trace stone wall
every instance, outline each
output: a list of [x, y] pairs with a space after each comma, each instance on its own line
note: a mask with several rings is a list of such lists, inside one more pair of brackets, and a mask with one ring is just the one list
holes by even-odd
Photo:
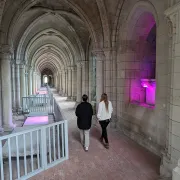
[[[163, 2], [164, 1], [157, 3], [157, 1], [151, 0], [151, 4], [146, 1], [139, 2], [131, 1], [124, 4], [119, 21], [119, 30], [116, 42], [117, 47], [117, 99], [116, 103], [117, 113], [117, 127], [123, 130], [124, 133], [151, 151], [160, 156], [161, 156], [161, 150], [165, 148], [166, 142], [165, 135], [166, 137], [167, 119], [166, 115], [167, 91], [167, 71], [168, 49], [168, 38], [167, 25], [164, 19], [164, 14], [165, 8]], [[153, 75], [149, 75], [143, 65], [143, 58], [147, 55], [156, 59], [156, 81], [157, 85], [156, 90], [156, 101], [155, 108], [143, 107], [138, 104], [131, 103], [132, 97], [132, 92], [139, 95], [145, 90], [141, 88], [140, 79], [143, 78], [149, 78]], [[148, 30], [148, 24], [152, 24], [153, 18], [157, 26], [156, 31], [157, 31], [156, 36], [156, 57], [154, 57], [153, 51], [143, 52], [145, 48], [143, 37], [147, 37], [150, 30]], [[149, 15], [149, 23], [147, 23], [148, 19], [147, 17], [145, 22], [142, 17], [144, 17]], [[134, 81], [137, 88], [132, 88], [132, 81]]]

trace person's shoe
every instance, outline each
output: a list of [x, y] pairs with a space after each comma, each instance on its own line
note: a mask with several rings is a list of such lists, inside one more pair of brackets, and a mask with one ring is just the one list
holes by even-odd
[[109, 143], [105, 143], [104, 145], [106, 149], [109, 149]]
[[88, 147], [85, 147], [84, 149], [87, 153], [88, 151]]

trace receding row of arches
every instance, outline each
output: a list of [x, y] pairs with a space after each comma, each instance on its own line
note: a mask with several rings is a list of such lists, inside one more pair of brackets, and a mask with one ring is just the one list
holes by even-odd
[[[1, 74], [12, 73], [7, 79], [13, 83], [9, 85], [2, 80], [2, 87], [7, 87], [10, 89], [8, 93], [13, 95], [9, 97], [7, 105], [9, 109], [2, 109], [2, 115], [6, 120], [2, 123], [11, 126], [8, 122], [12, 121], [12, 114], [8, 113], [11, 106], [14, 112], [20, 111], [21, 107], [21, 98], [35, 93], [42, 86], [48, 85], [57, 89], [61, 96], [66, 96], [68, 100], [80, 102], [82, 94], [88, 94], [89, 100], [94, 106], [99, 102], [102, 92], [106, 92], [113, 104], [114, 109], [113, 116], [113, 123], [114, 127], [122, 129], [129, 136], [158, 155], [160, 155], [160, 148], [168, 146], [168, 137], [165, 139], [168, 124], [166, 116], [167, 112], [166, 106], [167, 104], [167, 89], [162, 88], [165, 86], [167, 75], [165, 72], [167, 68], [166, 60], [168, 56], [168, 41], [166, 40], [168, 35], [168, 29], [164, 17], [164, 10], [154, 0], [148, 1], [135, 1], [131, 0], [114, 2], [94, 0], [91, 2], [62, 0], [60, 1], [47, 1], [43, 0], [37, 1], [25, 1], [24, 4], [19, 0], [16, 3], [11, 0], [7, 0], [4, 9], [4, 13], [2, 17], [1, 28], [2, 55]], [[3, 61], [5, 59], [11, 60], [11, 64]], [[107, 3], [111, 4], [108, 9]], [[8, 12], [12, 12], [11, 16]], [[114, 13], [111, 17], [110, 13]]]

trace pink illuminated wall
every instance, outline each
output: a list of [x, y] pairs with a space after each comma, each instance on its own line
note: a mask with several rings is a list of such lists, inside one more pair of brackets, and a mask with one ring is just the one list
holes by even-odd
[[[139, 19], [136, 24], [134, 28], [134, 36], [136, 40], [136, 44], [134, 50], [134, 55], [132, 60], [129, 64], [129, 68], [132, 72], [131, 71], [130, 84], [130, 101], [133, 102], [143, 104], [147, 104], [152, 106], [155, 105], [155, 97], [156, 85], [155, 80], [151, 79], [155, 79], [156, 63], [156, 26], [154, 18], [150, 13], [144, 13]], [[146, 82], [147, 83], [141, 81], [143, 79], [148, 79], [151, 80]], [[153, 82], [152, 84], [149, 82], [151, 81]]]
[[155, 79], [141, 79], [141, 84], [142, 86], [145, 90], [145, 96], [146, 94], [145, 99], [145, 103], [151, 105], [155, 105], [155, 101], [156, 87], [156, 83]]

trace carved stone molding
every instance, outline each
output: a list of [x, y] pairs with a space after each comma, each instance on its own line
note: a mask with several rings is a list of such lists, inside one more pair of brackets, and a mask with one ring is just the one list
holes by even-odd
[[14, 50], [11, 46], [7, 45], [0, 45], [0, 52], [4, 54], [11, 54], [12, 55]]
[[79, 61], [77, 63], [76, 62], [77, 68], [81, 68], [82, 67], [82, 63], [83, 62]]
[[104, 51], [99, 49], [95, 50], [92, 51], [92, 52], [95, 57], [96, 57], [96, 61], [104, 61], [106, 59], [105, 56]]
[[[174, 28], [176, 27], [173, 28], [173, 26], [175, 26], [175, 25], [173, 25], [173, 22], [171, 21], [170, 17], [167, 16], [165, 17], [168, 26], [168, 36], [171, 38], [172, 38], [174, 32], [175, 33], [175, 29]], [[173, 30], [174, 29], [174, 30]]]

